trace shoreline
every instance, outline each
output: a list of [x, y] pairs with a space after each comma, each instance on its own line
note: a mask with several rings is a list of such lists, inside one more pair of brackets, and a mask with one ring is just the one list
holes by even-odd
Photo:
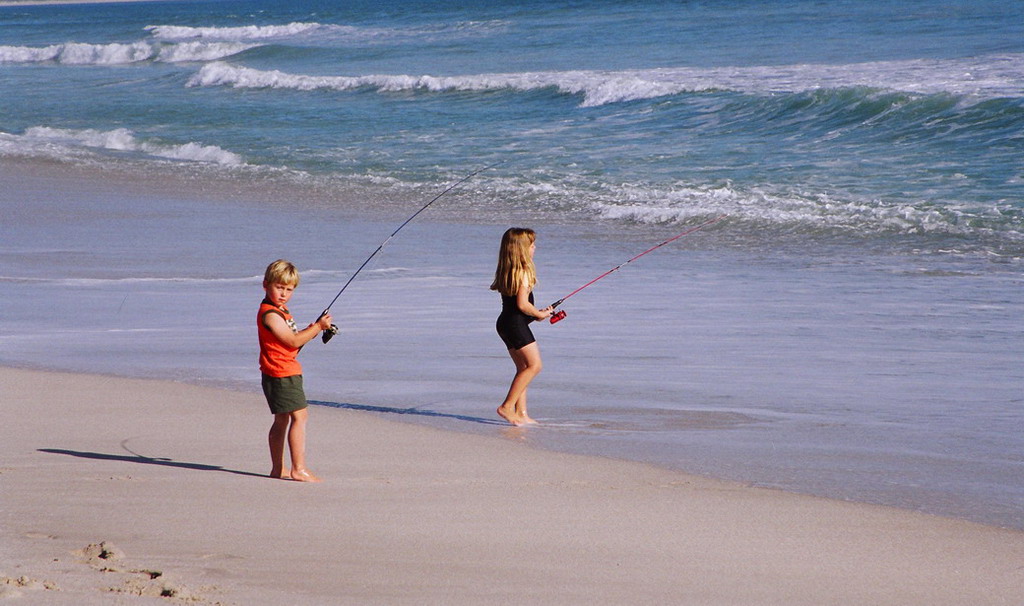
[[114, 595], [161, 596], [180, 603], [245, 604], [305, 603], [506, 603], [513, 598], [534, 603], [669, 601], [709, 604], [833, 603], [1012, 604], [1024, 579], [1024, 533], [887, 507], [831, 500], [698, 477], [641, 463], [536, 450], [521, 440], [523, 430], [509, 428], [499, 437], [477, 436], [392, 421], [352, 410], [312, 411], [308, 447], [311, 468], [327, 481], [314, 487], [266, 478], [265, 433], [270, 420], [260, 395], [159, 380], [133, 379], [2, 367], [6, 401], [25, 414], [13, 415], [3, 447], [4, 544], [10, 547], [0, 561], [0, 597], [29, 596], [38, 604], [104, 604]]
[[[296, 312], [302, 317], [320, 312], [311, 304], [331, 300], [349, 267], [338, 260], [362, 258], [405, 216], [408, 199], [372, 211], [350, 208], [347, 199], [321, 205], [321, 191], [280, 183], [185, 173], [160, 165], [140, 177], [124, 166], [83, 166], [51, 160], [7, 159], [0, 168], [14, 180], [6, 195], [16, 230], [30, 235], [11, 240], [7, 364], [46, 370], [187, 381], [198, 385], [233, 389], [251, 384], [248, 366], [239, 367], [241, 353], [250, 351], [253, 337], [239, 319], [238, 301], [249, 301], [259, 284], [253, 269], [265, 265], [265, 248], [257, 238], [236, 238], [221, 243], [221, 234], [256, 233], [263, 221], [291, 221], [297, 212], [280, 201], [317, 200], [300, 208], [316, 215], [315, 222], [343, 226], [347, 238], [317, 241], [301, 236], [276, 251], [322, 273], [306, 282]], [[652, 367], [692, 369], [693, 383], [647, 373], [655, 389], [630, 388], [638, 377], [615, 374], [616, 358], [599, 359], [610, 375], [595, 378], [582, 353], [594, 343], [585, 323], [560, 324], [558, 333], [541, 335], [549, 370], [538, 384], [538, 410], [552, 424], [528, 437], [534, 447], [643, 462], [699, 475], [837, 499], [886, 505], [1023, 530], [1012, 462], [960, 459], [952, 467], [943, 454], [927, 464], [889, 449], [883, 433], [871, 444], [879, 449], [866, 453], [822, 426], [802, 425], [820, 434], [816, 451], [802, 435], [789, 450], [783, 448], [794, 431], [771, 415], [772, 407], [744, 409], [741, 402], [758, 403], [762, 385], [772, 385], [772, 395], [800, 393], [814, 370], [804, 367], [771, 376], [750, 375], [760, 367], [755, 358], [708, 366], [722, 347], [707, 336], [733, 324], [717, 310], [732, 310], [741, 291], [729, 290], [745, 279], [726, 261], [722, 279], [708, 269], [708, 288], [695, 284], [684, 296], [699, 321], [677, 331], [695, 339], [685, 352], [678, 352], [673, 339], [647, 332], [640, 341]], [[445, 414], [478, 416], [494, 409], [479, 406], [507, 384], [507, 355], [494, 349], [491, 293], [479, 287], [493, 270], [490, 257], [490, 226], [446, 220], [443, 205], [438, 216], [426, 217], [389, 249], [397, 277], [358, 283], [362, 299], [380, 303], [352, 316], [345, 350], [317, 348], [303, 363], [314, 377], [310, 399], [363, 404], [400, 411], [425, 405]], [[423, 266], [434, 281], [425, 292], [456, 298], [466, 307], [465, 324], [484, 328], [444, 335], [422, 324], [423, 302], [401, 296], [412, 275]], [[545, 287], [574, 286], [593, 263], [569, 249], [600, 234], [583, 229], [567, 234], [563, 225], [558, 238], [545, 239]], [[654, 310], [670, 310], [675, 303], [643, 285], [657, 281], [659, 257], [652, 255], [640, 271], [624, 273], [599, 298], [624, 308], [632, 288], [642, 291]], [[198, 343], [163, 337], [189, 329], [163, 313], [182, 297], [205, 300], [207, 320], [219, 329]], [[46, 323], [42, 340], [34, 326], [54, 301], [83, 300], [102, 323], [83, 333], [71, 322]], [[216, 255], [195, 285], [176, 286], [180, 273], [172, 263], [184, 249], [164, 243], [173, 233], [194, 258]], [[493, 434], [493, 425], [445, 421], [444, 416], [392, 417], [396, 419], [473, 434]], [[81, 228], [63, 238], [61, 228], [39, 231], [37, 215], [74, 216]], [[91, 239], [135, 243], [133, 262], [122, 270], [116, 246], [92, 253]], [[593, 327], [614, 328], [615, 318], [582, 299], [577, 309]], [[440, 252], [422, 245], [425, 232], [461, 244]], [[197, 348], [207, 358], [202, 369], [180, 368], [178, 360]], [[583, 387], [593, 378], [613, 396], [591, 402]], [[102, 217], [132, 209], [129, 221], [110, 231]], [[803, 289], [807, 276], [782, 275], [779, 283]], [[927, 395], [927, 386], [909, 379], [897, 389]], [[672, 395], [669, 418], [660, 412], [661, 389]], [[866, 391], [867, 411], [888, 401]], [[162, 340], [159, 350], [145, 350], [140, 336]], [[457, 366], [441, 365], [449, 351], [461, 351]], [[38, 213], [24, 214], [25, 200], [38, 201]], [[81, 306], [56, 311], [61, 319], [83, 311]], [[842, 290], [842, 281], [834, 287], [812, 276], [814, 286]], [[672, 317], [661, 313], [649, 320], [660, 325]], [[641, 398], [647, 407], [631, 408], [629, 398]], [[100, 277], [100, 283], [80, 285], [75, 280]], [[400, 351], [392, 346], [397, 337], [410, 345]], [[977, 486], [1000, 486], [999, 491], [977, 492]], [[774, 343], [785, 351], [800, 340]], [[832, 422], [857, 421], [839, 413]], [[665, 435], [665, 444], [641, 440]], [[793, 326], [814, 327], [798, 317]], [[427, 306], [440, 316], [444, 305]], [[927, 353], [929, 341], [913, 346]], [[203, 241], [219, 243], [205, 251]], [[96, 268], [118, 268], [108, 275]], [[405, 266], [415, 256], [424, 262]], [[627, 399], [618, 409], [615, 397]]]

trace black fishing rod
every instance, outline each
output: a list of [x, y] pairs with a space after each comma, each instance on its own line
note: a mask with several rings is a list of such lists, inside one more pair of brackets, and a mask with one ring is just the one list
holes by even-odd
[[[401, 224], [375, 249], [349, 278], [318, 318], [318, 320], [328, 313], [333, 305], [356, 277], [378, 253], [380, 253], [396, 234], [416, 217], [439, 199], [463, 183], [482, 172], [505, 162], [503, 160], [476, 170], [457, 181], [441, 192], [420, 208]], [[325, 344], [340, 330], [333, 323], [330, 329], [323, 331], [322, 340]]]
[[[721, 215], [710, 220], [704, 222], [660, 243], [633, 257], [621, 264], [609, 270], [563, 297], [551, 305], [552, 308], [556, 308], [569, 298], [586, 288], [635, 260], [667, 244], [719, 221], [728, 215]], [[550, 323], [554, 324], [565, 318], [567, 314], [565, 310], [560, 310], [550, 316]]]

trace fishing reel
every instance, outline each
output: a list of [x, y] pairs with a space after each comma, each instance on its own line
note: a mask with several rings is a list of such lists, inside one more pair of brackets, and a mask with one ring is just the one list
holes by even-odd
[[323, 331], [322, 336], [322, 341], [325, 345], [330, 341], [333, 336], [339, 333], [339, 329], [337, 325], [331, 324], [330, 328]]
[[[549, 318], [550, 323], [554, 324], [562, 320], [566, 317], [567, 313], [563, 309], [558, 311], [554, 311]], [[560, 299], [552, 304], [550, 306], [553, 310], [563, 303], [567, 297]]]
[[[325, 345], [330, 341], [332, 337], [340, 332], [338, 326], [332, 323], [329, 329], [324, 330], [322, 334], [322, 341]], [[329, 313], [329, 309], [325, 309], [322, 313], [318, 318], [317, 321], [322, 318]]]

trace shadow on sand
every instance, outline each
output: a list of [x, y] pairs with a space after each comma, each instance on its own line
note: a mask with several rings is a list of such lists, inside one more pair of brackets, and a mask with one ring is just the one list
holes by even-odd
[[404, 408], [366, 405], [309, 400], [308, 404], [313, 405], [362, 411], [404, 415], [411, 415], [440, 418], [445, 418], [474, 423], [492, 425], [507, 425], [507, 423], [496, 419], [491, 419], [466, 415], [439, 412], [421, 409], [417, 407]]
[[109, 461], [119, 461], [202, 471], [217, 471], [239, 475], [264, 478], [268, 475], [229, 469], [223, 467], [196, 463], [180, 462], [165, 458], [154, 458], [137, 455], [124, 455], [46, 448], [37, 450], [45, 453], [66, 455], [80, 458]]

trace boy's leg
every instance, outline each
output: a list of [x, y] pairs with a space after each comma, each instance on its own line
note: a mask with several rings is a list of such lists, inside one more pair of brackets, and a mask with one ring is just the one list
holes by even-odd
[[289, 413], [291, 422], [288, 432], [288, 443], [291, 455], [292, 466], [290, 476], [293, 480], [319, 483], [320, 479], [308, 470], [305, 463], [305, 444], [306, 424], [308, 417], [308, 408]]
[[284, 473], [284, 453], [286, 438], [288, 431], [288, 427], [290, 420], [290, 413], [279, 413], [274, 415], [274, 420], [268, 435], [268, 439], [272, 464], [272, 470], [269, 477], [284, 479], [290, 477]]

